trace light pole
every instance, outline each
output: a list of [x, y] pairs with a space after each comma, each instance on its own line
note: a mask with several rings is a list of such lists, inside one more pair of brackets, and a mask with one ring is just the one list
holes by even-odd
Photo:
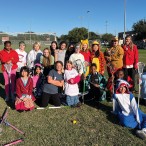
[[124, 34], [123, 39], [124, 37], [124, 41], [125, 43], [126, 32], [125, 34], [126, 30], [126, 0], [124, 0]]
[[89, 30], [89, 15], [90, 11], [87, 11], [88, 19], [88, 41], [90, 37]]

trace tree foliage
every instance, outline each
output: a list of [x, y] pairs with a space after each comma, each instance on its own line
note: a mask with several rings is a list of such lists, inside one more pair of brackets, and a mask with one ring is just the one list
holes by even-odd
[[137, 40], [146, 39], [146, 20], [139, 20], [139, 21], [133, 24], [132, 28], [133, 32], [134, 30], [136, 34], [136, 38]]
[[112, 35], [114, 34], [109, 33], [106, 33], [102, 35], [102, 41], [112, 42], [111, 41], [114, 36]]

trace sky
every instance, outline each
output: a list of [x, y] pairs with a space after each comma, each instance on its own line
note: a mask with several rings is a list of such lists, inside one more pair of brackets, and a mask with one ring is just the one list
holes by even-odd
[[[76, 27], [85, 27], [91, 31], [101, 34], [106, 33], [111, 33], [116, 35], [120, 32], [124, 32], [124, 0], [0, 0], [0, 31], [9, 32], [27, 32], [25, 31], [41, 32], [45, 33], [50, 32], [55, 32], [59, 36], [63, 34], [68, 34], [69, 31]], [[146, 0], [126, 0], [126, 31], [131, 30], [133, 24], [141, 19], [146, 19]]]

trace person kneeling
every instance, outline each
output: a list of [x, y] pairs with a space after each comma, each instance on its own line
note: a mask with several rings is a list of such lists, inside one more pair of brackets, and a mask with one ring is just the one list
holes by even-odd
[[25, 66], [23, 67], [22, 67], [20, 71], [20, 75], [21, 77], [17, 79], [16, 84], [16, 97], [15, 106], [16, 110], [21, 110], [19, 111], [27, 110], [25, 111], [30, 110], [34, 109], [34, 104], [35, 98], [32, 93], [33, 89], [33, 81], [31, 77], [29, 77], [29, 68]]
[[146, 139], [146, 114], [144, 114], [138, 107], [135, 98], [132, 93], [129, 92], [129, 83], [125, 81], [121, 80], [118, 85], [118, 87], [114, 95], [113, 96], [114, 107], [112, 108], [114, 109], [113, 112], [114, 113], [117, 115], [121, 125], [126, 127], [133, 128], [139, 129], [136, 132], [137, 136], [138, 136], [143, 139]]

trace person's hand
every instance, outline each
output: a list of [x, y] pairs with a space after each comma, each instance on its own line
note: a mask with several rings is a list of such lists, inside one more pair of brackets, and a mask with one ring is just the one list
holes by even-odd
[[10, 60], [6, 63], [9, 64], [13, 61]]
[[72, 79], [70, 79], [70, 83], [73, 84], [74, 82], [74, 80]]
[[100, 85], [96, 84], [93, 85], [96, 87], [100, 87]]

